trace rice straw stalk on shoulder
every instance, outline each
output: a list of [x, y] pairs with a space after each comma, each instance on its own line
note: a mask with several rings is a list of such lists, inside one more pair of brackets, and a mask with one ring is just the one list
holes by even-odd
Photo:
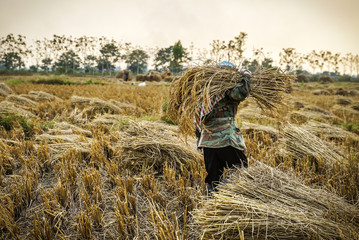
[[[198, 107], [204, 107], [207, 111], [210, 107], [210, 99], [218, 95], [223, 93], [232, 88], [242, 80], [242, 75], [237, 68], [220, 66], [205, 65], [194, 67], [188, 70], [179, 78], [172, 82], [170, 89], [170, 93], [169, 104], [167, 112], [168, 116], [174, 121], [178, 123], [180, 133], [185, 136], [193, 135], [194, 131], [194, 120], [199, 118]], [[275, 69], [263, 69], [253, 73], [251, 79], [251, 91], [250, 96], [254, 98], [263, 111], [272, 111], [276, 109], [278, 105], [283, 104], [282, 98], [282, 94], [291, 90], [291, 83], [292, 77], [281, 72]]]

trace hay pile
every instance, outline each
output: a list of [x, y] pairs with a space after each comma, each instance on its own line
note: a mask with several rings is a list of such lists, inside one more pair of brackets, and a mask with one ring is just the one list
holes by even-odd
[[290, 113], [290, 118], [293, 123], [297, 123], [300, 124], [305, 122], [308, 120], [324, 121], [331, 122], [338, 120], [338, 117], [331, 112], [330, 112], [318, 107], [309, 105], [297, 111], [294, 111]]
[[241, 131], [245, 133], [248, 136], [253, 136], [254, 134], [258, 135], [263, 134], [267, 134], [272, 138], [270, 139], [276, 140], [278, 139], [279, 131], [273, 127], [269, 126], [262, 125], [253, 123], [243, 122], [241, 128], [240, 126]]
[[330, 93], [328, 91], [324, 90], [314, 90], [313, 93], [313, 95], [330, 95]]
[[91, 122], [87, 124], [87, 127], [93, 127], [97, 126], [102, 125], [110, 127], [119, 127], [119, 128], [128, 122], [128, 118], [123, 115], [107, 114], [103, 114], [101, 115], [97, 115]]
[[331, 110], [335, 115], [341, 118], [345, 119], [349, 117], [349, 118], [358, 119], [359, 117], [358, 109], [357, 111], [356, 108], [359, 107], [359, 106], [355, 105], [350, 106], [346, 106], [334, 105]]
[[119, 153], [121, 161], [125, 168], [130, 169], [134, 172], [139, 172], [142, 170], [150, 169], [158, 173], [162, 173], [166, 161], [168, 164], [178, 170], [184, 167], [187, 168], [190, 164], [191, 161], [202, 162], [202, 155], [196, 151], [194, 140], [191, 148], [187, 146], [177, 138], [176, 128], [160, 123], [140, 122], [136, 122], [129, 120], [127, 128], [123, 130], [120, 136]]
[[6, 100], [15, 104], [16, 106], [28, 108], [35, 108], [37, 107], [37, 103], [23, 96], [17, 95], [8, 95], [6, 98]]
[[92, 132], [81, 128], [71, 124], [64, 122], [58, 122], [60, 123], [55, 123], [53, 127], [46, 132], [42, 134], [35, 137], [36, 149], [40, 146], [46, 145], [48, 147], [49, 161], [52, 162], [58, 160], [70, 152], [73, 151], [80, 153], [83, 159], [89, 159], [91, 154], [91, 146], [93, 142], [92, 136]]
[[155, 71], [150, 71], [149, 73], [145, 74], [137, 74], [136, 77], [136, 81], [145, 81], [154, 82], [158, 82], [162, 81], [162, 79], [161, 74]]
[[328, 124], [319, 122], [311, 121], [301, 127], [318, 137], [329, 140], [339, 142], [343, 142], [348, 140], [351, 144], [358, 144], [359, 142], [359, 136], [355, 134], [338, 127]]
[[90, 104], [90, 102], [95, 98], [91, 98], [79, 96], [73, 95], [70, 99], [70, 103], [71, 107], [75, 108], [76, 107], [82, 109], [88, 105]]
[[9, 113], [17, 114], [18, 116], [26, 118], [34, 119], [38, 118], [38, 117], [29, 111], [26, 110], [18, 107], [13, 103], [8, 101], [1, 101], [0, 104], [0, 113], [1, 115]]
[[0, 97], [4, 96], [5, 98], [8, 95], [13, 94], [13, 93], [12, 89], [8, 87], [5, 83], [0, 83]]
[[232, 174], [227, 183], [220, 186], [219, 191], [213, 198], [201, 200], [200, 207], [193, 212], [194, 226], [199, 228], [203, 239], [359, 239], [359, 209], [333, 194], [323, 190], [309, 187], [305, 185], [299, 180], [279, 170], [258, 162], [246, 169], [236, 169]]
[[[124, 113], [124, 109], [123, 109], [119, 107], [119, 103], [115, 101], [107, 101], [97, 98], [90, 98], [78, 96], [72, 96], [70, 101], [71, 107], [82, 109], [82, 113], [80, 113], [88, 118], [92, 118], [97, 114], [106, 114], [104, 113], [119, 114]], [[126, 105], [127, 108], [131, 108], [130, 107]]]
[[[192, 68], [184, 73], [180, 78], [172, 82], [170, 90], [170, 95], [168, 111], [168, 116], [179, 125], [179, 130], [184, 136], [193, 135], [194, 129], [193, 120], [200, 118], [197, 109], [203, 104], [208, 110], [209, 106], [209, 102], [211, 98], [232, 88], [241, 80], [242, 76], [236, 68], [232, 68], [217, 66], [207, 66], [206, 65]], [[291, 77], [274, 70], [267, 69], [253, 73], [251, 80], [251, 91], [250, 96], [254, 98], [260, 107], [264, 110], [274, 110], [279, 104], [283, 104], [282, 94], [291, 90]]]
[[128, 70], [122, 70], [117, 72], [115, 77], [119, 79], [121, 79], [126, 80], [125, 77], [126, 77], [126, 73], [130, 74], [128, 75], [128, 79], [127, 80], [131, 80], [132, 78], [132, 72]]
[[244, 102], [240, 104], [237, 113], [237, 117], [238, 117], [240, 121], [245, 122], [243, 121], [252, 122], [267, 122], [276, 123], [278, 120], [272, 116], [270, 116], [265, 112], [261, 111], [261, 110], [256, 103], [254, 99], [249, 98]]
[[335, 102], [337, 103], [335, 104], [342, 105], [346, 106], [351, 104], [352, 102], [352, 100], [348, 98], [337, 98]]
[[305, 113], [304, 113], [300, 111], [294, 111], [290, 113], [289, 117], [289, 121], [292, 123], [298, 124], [302, 124], [308, 121], [308, 118]]
[[114, 105], [120, 108], [121, 109], [125, 110], [128, 113], [133, 113], [137, 110], [137, 106], [136, 106], [132, 104], [125, 103], [114, 100], [110, 100], [109, 103]]
[[347, 166], [348, 162], [340, 152], [336, 150], [335, 146], [321, 139], [302, 127], [296, 126], [288, 123], [281, 132], [281, 140], [283, 147], [287, 154], [295, 159], [301, 159], [310, 158], [314, 160], [317, 167], [318, 166], [322, 168], [316, 170], [328, 171], [330, 172], [334, 167], [336, 165]]
[[97, 99], [95, 99], [91, 101], [88, 107], [87, 107], [83, 110], [83, 114], [84, 114], [90, 118], [97, 114], [102, 114], [106, 113], [117, 114], [124, 113], [124, 110], [109, 102], [103, 100]]
[[54, 95], [41, 91], [31, 91], [27, 94], [22, 94], [21, 96], [25, 97], [31, 100], [36, 102], [49, 101], [53, 101], [57, 100], [57, 101], [61, 100], [61, 99]]
[[49, 134], [54, 135], [66, 135], [73, 134], [82, 135], [88, 137], [92, 137], [92, 132], [88, 130], [83, 129], [75, 125], [65, 122], [56, 122], [52, 128], [47, 131]]
[[359, 111], [359, 102], [355, 102], [355, 103], [351, 105], [351, 108], [357, 111]]

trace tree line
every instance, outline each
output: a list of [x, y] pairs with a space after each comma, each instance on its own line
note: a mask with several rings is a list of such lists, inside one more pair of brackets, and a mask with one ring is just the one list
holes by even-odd
[[26, 36], [10, 34], [4, 37], [0, 37], [0, 70], [15, 71], [26, 69], [32, 72], [53, 72], [63, 74], [74, 74], [78, 73], [91, 74], [105, 74], [112, 75], [119, 64], [126, 65], [126, 68], [136, 74], [148, 72], [149, 62], [156, 71], [170, 71], [178, 74], [191, 65], [203, 63], [219, 62], [223, 60], [231, 61], [244, 68], [248, 68], [253, 71], [259, 67], [279, 67], [288, 72], [304, 72], [309, 74], [324, 73], [331, 75], [347, 74], [351, 76], [358, 75], [359, 67], [359, 56], [351, 53], [344, 54], [321, 50], [313, 50], [308, 53], [300, 53], [294, 48], [283, 48], [278, 57], [279, 61], [275, 62], [272, 57], [264, 53], [263, 48], [254, 50], [250, 57], [244, 57], [246, 33], [242, 32], [229, 41], [213, 40], [208, 49], [195, 48], [192, 42], [189, 48], [184, 48], [180, 40], [165, 48], [144, 48], [140, 46], [135, 46], [130, 43], [118, 41], [104, 37], [90, 37], [86, 36], [76, 37], [61, 35], [55, 35], [51, 38], [44, 38], [40, 40], [36, 40], [29, 44], [26, 40]]

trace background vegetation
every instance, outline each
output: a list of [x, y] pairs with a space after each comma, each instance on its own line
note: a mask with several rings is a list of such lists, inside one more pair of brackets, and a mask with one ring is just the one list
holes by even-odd
[[253, 71], [260, 66], [269, 67], [278, 67], [287, 72], [302, 74], [308, 77], [309, 81], [317, 81], [321, 75], [327, 75], [339, 81], [357, 81], [359, 69], [359, 56], [351, 53], [334, 53], [323, 50], [314, 50], [308, 53], [300, 53], [294, 48], [283, 48], [278, 56], [271, 56], [262, 48], [253, 50], [252, 54], [244, 55], [247, 33], [242, 32], [232, 40], [226, 41], [213, 40], [208, 50], [196, 48], [193, 44], [187, 48], [183, 47], [180, 40], [165, 48], [135, 46], [130, 43], [125, 43], [103, 37], [98, 38], [86, 36], [78, 37], [54, 35], [50, 38], [40, 39], [30, 43], [26, 40], [26, 36], [9, 34], [0, 38], [0, 74], [25, 74], [39, 73], [46, 74], [51, 73], [55, 74], [86, 75], [107, 75], [112, 76], [118, 70], [120, 65], [124, 68], [131, 70], [134, 74], [145, 73], [151, 69], [163, 72], [168, 70], [175, 74], [179, 74], [188, 67], [195, 65], [212, 62], [219, 62], [223, 60], [231, 61], [238, 65]]

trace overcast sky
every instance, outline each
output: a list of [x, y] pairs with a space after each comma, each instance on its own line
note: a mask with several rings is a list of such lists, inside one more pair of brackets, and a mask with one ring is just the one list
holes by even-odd
[[328, 50], [334, 53], [348, 53], [359, 54], [359, 0], [97, 0], [0, 0], [0, 36], [5, 36], [10, 33], [25, 35], [28, 40], [41, 39], [45, 37], [50, 37], [54, 34], [78, 37], [82, 35], [113, 38], [119, 41], [130, 42], [136, 45], [155, 47], [168, 47], [180, 39], [184, 47], [188, 47], [192, 41], [196, 48], [210, 48], [210, 43], [216, 39], [227, 41], [245, 31], [248, 35], [246, 46], [246, 51], [250, 51], [254, 48], [263, 48], [265, 52], [277, 53], [283, 48], [293, 47], [304, 54], [312, 50]]

